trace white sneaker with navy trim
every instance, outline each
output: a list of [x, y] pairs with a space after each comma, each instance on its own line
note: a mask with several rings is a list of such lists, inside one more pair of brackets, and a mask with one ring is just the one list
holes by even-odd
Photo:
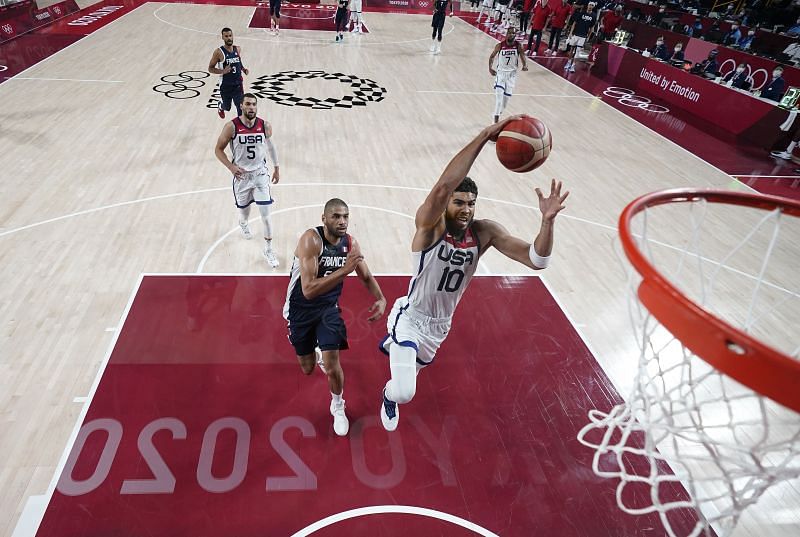
[[339, 436], [346, 436], [349, 430], [349, 422], [345, 412], [345, 400], [343, 399], [338, 403], [331, 401], [330, 412], [334, 419], [333, 426], [335, 433]]
[[279, 262], [274, 252], [271, 248], [265, 248], [263, 255], [269, 265], [273, 268], [279, 267]]
[[382, 398], [382, 402], [380, 411], [381, 421], [384, 429], [390, 432], [396, 430], [399, 422], [399, 406], [396, 402], [389, 400], [386, 396], [384, 388]]

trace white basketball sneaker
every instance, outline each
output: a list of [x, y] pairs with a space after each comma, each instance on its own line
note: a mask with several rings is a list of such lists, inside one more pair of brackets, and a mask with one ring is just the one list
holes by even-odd
[[792, 156], [790, 152], [784, 151], [772, 151], [771, 154], [774, 157], [780, 158], [786, 160], [791, 160]]
[[346, 436], [349, 430], [349, 422], [345, 412], [345, 400], [343, 399], [338, 403], [331, 401], [330, 412], [334, 419], [333, 422], [333, 426], [335, 433], [339, 436]]
[[279, 262], [273, 250], [266, 246], [263, 255], [269, 265], [273, 268], [279, 267]]
[[241, 222], [240, 220], [239, 224], [241, 232], [242, 235], [244, 239], [249, 240], [252, 238], [252, 234], [249, 228], [248, 222], [247, 221]]
[[384, 428], [389, 432], [396, 430], [399, 422], [399, 405], [395, 402], [387, 399], [384, 388], [382, 398], [382, 402], [380, 411], [381, 421]]

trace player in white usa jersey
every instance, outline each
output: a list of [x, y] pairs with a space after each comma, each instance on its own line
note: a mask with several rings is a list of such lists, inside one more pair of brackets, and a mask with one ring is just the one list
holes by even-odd
[[[275, 268], [279, 263], [272, 247], [272, 224], [270, 210], [273, 201], [270, 191], [270, 177], [267, 161], [268, 155], [273, 167], [272, 184], [278, 183], [280, 176], [277, 152], [272, 141], [272, 129], [270, 124], [257, 116], [257, 98], [252, 93], [245, 93], [242, 102], [242, 115], [225, 124], [216, 144], [215, 154], [218, 159], [233, 175], [233, 189], [236, 206], [239, 210], [239, 223], [242, 235], [248, 240], [252, 237], [248, 223], [250, 205], [255, 202], [258, 207], [264, 227], [264, 236], [265, 242], [263, 254], [269, 265]], [[231, 148], [232, 157], [230, 161], [225, 152], [226, 146]]]
[[382, 424], [387, 431], [396, 430], [399, 419], [399, 404], [408, 403], [415, 394], [417, 373], [433, 361], [436, 351], [447, 336], [455, 309], [477, 267], [478, 259], [492, 246], [504, 255], [535, 270], [548, 266], [553, 244], [553, 226], [557, 214], [565, 208], [564, 202], [569, 193], [561, 194], [562, 183], [553, 179], [548, 198], [536, 187], [542, 219], [539, 232], [532, 244], [511, 235], [501, 224], [487, 219], [473, 220], [477, 196], [477, 186], [467, 175], [473, 163], [486, 143], [495, 140], [508, 122], [524, 116], [515, 116], [486, 128], [452, 159], [416, 213], [415, 222], [416, 229], [412, 242], [412, 255], [417, 268], [409, 286], [408, 295], [396, 301], [387, 321], [387, 336], [381, 341], [380, 349], [389, 356], [391, 379], [385, 384], [380, 411]]
[[[512, 94], [516, 79], [519, 60], [522, 59], [522, 71], [528, 71], [527, 62], [521, 44], [516, 41], [516, 31], [514, 27], [509, 27], [506, 33], [506, 39], [497, 44], [489, 58], [489, 73], [495, 77], [494, 88], [496, 99], [493, 121], [498, 122], [501, 114], [506, 107]], [[494, 62], [497, 56], [498, 60], [496, 67]]]

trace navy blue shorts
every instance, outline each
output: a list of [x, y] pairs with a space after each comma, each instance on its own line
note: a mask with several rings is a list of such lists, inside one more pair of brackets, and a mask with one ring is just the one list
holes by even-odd
[[219, 108], [225, 111], [230, 111], [232, 101], [235, 106], [237, 111], [237, 115], [241, 117], [241, 104], [243, 100], [243, 85], [230, 86], [224, 85], [220, 87], [220, 91], [221, 101], [219, 105]]
[[341, 311], [335, 303], [320, 310], [307, 311], [299, 309], [295, 310], [290, 307], [288, 329], [290, 342], [293, 346], [298, 356], [313, 354], [315, 346], [319, 346], [321, 350], [343, 350], [348, 349], [346, 327], [341, 315]]

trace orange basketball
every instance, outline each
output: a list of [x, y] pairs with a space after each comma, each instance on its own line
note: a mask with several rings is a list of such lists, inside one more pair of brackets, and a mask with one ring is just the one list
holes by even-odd
[[549, 155], [552, 145], [552, 139], [550, 131], [540, 120], [528, 117], [515, 120], [508, 123], [498, 137], [496, 144], [496, 152], [499, 160], [509, 170], [520, 173], [532, 171], [542, 165]]

